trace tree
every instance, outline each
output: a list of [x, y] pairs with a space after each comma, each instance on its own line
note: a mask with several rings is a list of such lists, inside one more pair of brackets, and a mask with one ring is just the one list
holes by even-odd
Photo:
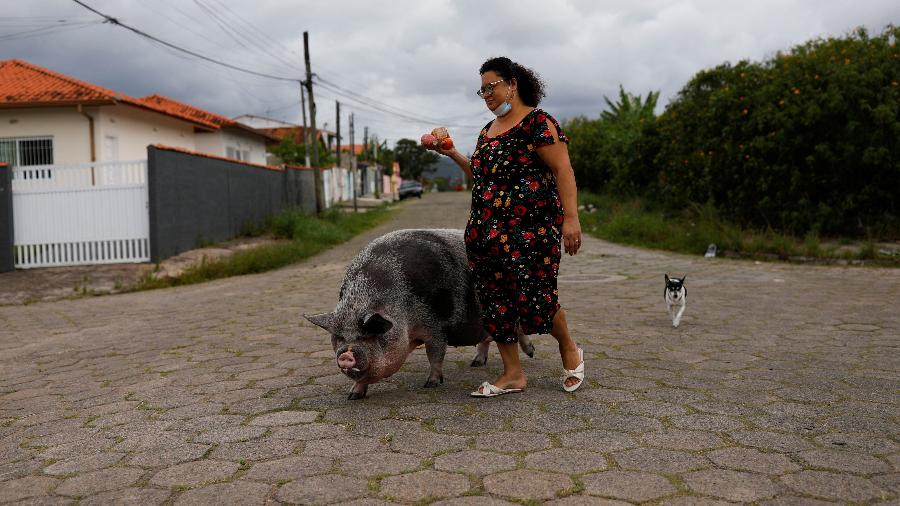
[[416, 141], [411, 139], [400, 139], [396, 144], [394, 152], [395, 158], [400, 164], [400, 174], [402, 178], [419, 180], [423, 172], [439, 160], [439, 155], [433, 152], [427, 150]]
[[[297, 143], [290, 137], [286, 137], [276, 146], [271, 148], [271, 153], [281, 159], [283, 163], [288, 164], [301, 165], [305, 164], [306, 154], [306, 146], [301, 143]], [[319, 158], [320, 166], [324, 167], [334, 163], [334, 157], [332, 152], [319, 142]]]

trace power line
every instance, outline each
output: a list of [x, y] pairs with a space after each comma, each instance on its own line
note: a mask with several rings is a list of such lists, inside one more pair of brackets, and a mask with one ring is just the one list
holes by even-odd
[[238, 71], [258, 76], [277, 80], [295, 82], [304, 82], [303, 79], [272, 75], [236, 66], [201, 54], [168, 42], [135, 28], [125, 24], [113, 17], [96, 10], [79, 0], [72, 1], [104, 18], [108, 23], [122, 27], [132, 32], [178, 51], [188, 54], [197, 58]]

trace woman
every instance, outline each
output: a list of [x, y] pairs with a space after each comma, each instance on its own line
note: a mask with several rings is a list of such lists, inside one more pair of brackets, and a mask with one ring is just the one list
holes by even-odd
[[557, 339], [564, 369], [563, 389], [574, 392], [584, 381], [583, 352], [569, 335], [565, 310], [558, 305], [557, 276], [561, 256], [560, 241], [568, 254], [575, 256], [581, 245], [581, 229], [577, 212], [576, 185], [566, 146], [568, 141], [556, 120], [537, 107], [545, 94], [542, 81], [534, 72], [504, 57], [488, 59], [480, 68], [481, 86], [477, 93], [497, 117], [481, 130], [471, 161], [455, 149], [438, 151], [454, 160], [474, 181], [471, 212], [465, 235], [468, 258], [475, 275], [485, 329], [491, 334], [500, 351], [505, 371], [492, 383], [484, 382], [471, 396], [488, 397], [523, 391], [527, 383], [517, 348], [518, 330], [525, 334], [550, 333]]

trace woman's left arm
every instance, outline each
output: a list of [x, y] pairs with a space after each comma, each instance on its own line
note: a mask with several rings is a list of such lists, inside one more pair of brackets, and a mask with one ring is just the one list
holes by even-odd
[[562, 231], [565, 251], [571, 255], [575, 255], [581, 247], [582, 234], [577, 207], [577, 192], [576, 183], [568, 152], [567, 145], [559, 140], [557, 129], [549, 119], [547, 121], [549, 129], [554, 139], [554, 143], [540, 147], [536, 150], [544, 163], [550, 167], [556, 179], [564, 213], [564, 220]]

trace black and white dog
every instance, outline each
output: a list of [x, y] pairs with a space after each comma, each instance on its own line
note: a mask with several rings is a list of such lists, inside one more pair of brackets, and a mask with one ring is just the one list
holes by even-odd
[[665, 273], [665, 281], [666, 285], [664, 291], [664, 296], [668, 312], [672, 320], [673, 327], [677, 328], [679, 325], [686, 306], [686, 298], [687, 290], [684, 284], [685, 276], [680, 278], [670, 277]]

